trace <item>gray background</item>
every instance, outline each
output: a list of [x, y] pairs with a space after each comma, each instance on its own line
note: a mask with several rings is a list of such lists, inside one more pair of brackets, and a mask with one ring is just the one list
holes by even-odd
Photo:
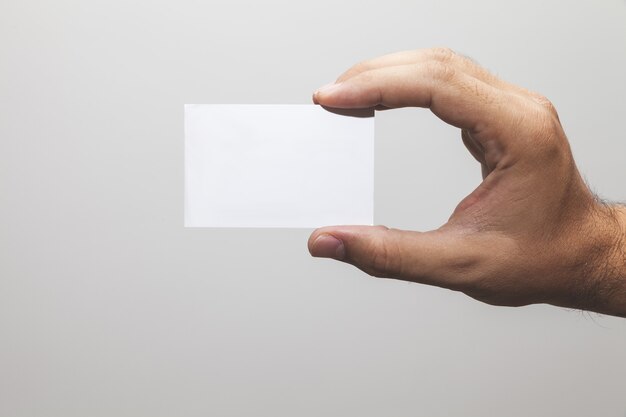
[[[626, 201], [624, 119], [626, 108], [626, 4], [623, 0], [539, 1], [262, 1], [1, 0], [0, 17], [0, 416], [12, 416], [622, 416], [626, 415], [626, 321], [551, 307], [495, 308], [442, 289], [368, 277], [347, 265], [310, 258], [305, 246], [310, 230], [220, 230], [183, 228], [183, 103], [308, 103], [313, 89], [330, 81], [355, 62], [391, 51], [446, 45], [472, 57], [503, 78], [546, 94], [557, 105], [581, 170], [595, 190], [606, 198]], [[376, 221], [391, 226], [423, 230], [440, 226], [459, 200], [479, 183], [479, 168], [462, 146], [458, 132], [424, 110], [406, 109], [377, 115], [376, 174]]]

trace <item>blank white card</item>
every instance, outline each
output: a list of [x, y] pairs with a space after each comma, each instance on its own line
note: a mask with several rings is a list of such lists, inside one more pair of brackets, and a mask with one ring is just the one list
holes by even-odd
[[345, 224], [373, 225], [374, 163], [374, 112], [369, 110], [350, 114], [340, 114], [316, 105], [238, 105], [186, 104], [185, 109], [185, 227], [282, 227], [305, 228]]

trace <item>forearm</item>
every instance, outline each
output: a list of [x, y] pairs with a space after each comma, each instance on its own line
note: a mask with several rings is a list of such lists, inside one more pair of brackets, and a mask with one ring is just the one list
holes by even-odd
[[591, 262], [589, 268], [582, 268], [586, 276], [582, 278], [586, 284], [582, 295], [587, 296], [578, 301], [581, 305], [576, 307], [605, 314], [626, 317], [626, 206], [618, 205], [609, 205], [603, 204], [600, 208], [600, 214], [596, 223], [596, 231], [601, 238], [597, 254], [589, 254]]

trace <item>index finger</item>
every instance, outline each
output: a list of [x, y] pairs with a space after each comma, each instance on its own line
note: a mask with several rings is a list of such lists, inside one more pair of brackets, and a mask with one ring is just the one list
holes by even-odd
[[526, 104], [520, 96], [509, 91], [497, 88], [461, 71], [453, 66], [434, 61], [428, 61], [422, 63], [385, 67], [365, 71], [342, 82], [327, 86], [315, 92], [313, 99], [315, 103], [330, 107], [345, 108], [363, 108], [378, 107], [397, 108], [410, 106], [428, 108], [445, 122], [471, 132], [479, 139], [486, 132], [496, 133], [499, 138], [504, 140], [510, 127], [517, 125]]

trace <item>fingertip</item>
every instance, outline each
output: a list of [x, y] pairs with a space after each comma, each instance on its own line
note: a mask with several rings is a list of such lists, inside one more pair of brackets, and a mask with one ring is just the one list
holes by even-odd
[[307, 242], [307, 245], [309, 252], [313, 252], [312, 251], [313, 244], [315, 240], [319, 235], [320, 234], [319, 229], [317, 229], [311, 233]]
[[313, 94], [313, 102], [316, 104], [321, 104], [328, 103], [328, 99], [332, 97], [341, 87], [341, 83], [330, 83], [316, 90]]
[[310, 254], [315, 257], [320, 257], [331, 258], [344, 261], [347, 259], [346, 254], [346, 247], [349, 247], [361, 238], [367, 238], [370, 234], [390, 230], [384, 226], [342, 225], [344, 226], [324, 226], [313, 231], [309, 238], [307, 243]]
[[315, 257], [330, 258], [339, 260], [343, 260], [345, 257], [345, 247], [342, 241], [336, 237], [327, 233], [323, 233], [316, 235], [315, 231], [309, 239], [308, 246], [310, 254]]

